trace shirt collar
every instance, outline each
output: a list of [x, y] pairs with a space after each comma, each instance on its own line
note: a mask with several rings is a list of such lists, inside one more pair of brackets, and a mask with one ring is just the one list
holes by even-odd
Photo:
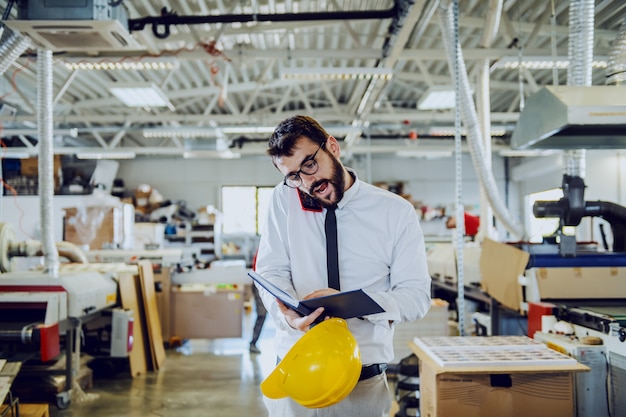
[[353, 183], [351, 187], [345, 191], [342, 199], [337, 203], [337, 208], [341, 209], [347, 205], [356, 195], [360, 187], [360, 183], [356, 171], [351, 168], [346, 168], [346, 169], [353, 179]]

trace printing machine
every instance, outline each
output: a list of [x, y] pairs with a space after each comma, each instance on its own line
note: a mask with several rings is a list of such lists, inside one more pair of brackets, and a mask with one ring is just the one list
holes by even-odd
[[[522, 249], [530, 253], [527, 271], [553, 270], [567, 268], [569, 276], [564, 276], [560, 295], [554, 290], [550, 298], [542, 297], [542, 302], [547, 302], [554, 305], [553, 312], [557, 320], [571, 325], [575, 342], [557, 342], [562, 346], [577, 345], [580, 340], [591, 337], [601, 340], [606, 352], [597, 358], [605, 358], [604, 365], [599, 364], [600, 368], [608, 366], [608, 396], [611, 416], [626, 415], [626, 399], [623, 385], [626, 380], [626, 208], [610, 202], [584, 200], [585, 182], [580, 177], [563, 175], [563, 197], [557, 201], [537, 201], [532, 210], [537, 218], [559, 217], [559, 226], [553, 239], [542, 245], [520, 245]], [[582, 218], [587, 216], [604, 218], [611, 226], [612, 248], [603, 232], [601, 250], [597, 245], [577, 242], [574, 236], [567, 236], [562, 233], [563, 226], [579, 226]], [[586, 414], [579, 413], [579, 417], [609, 415], [603, 411], [595, 409]], [[584, 286], [584, 291], [576, 291], [580, 286]], [[537, 281], [542, 279], [540, 272]]]
[[[606, 412], [596, 409], [589, 411], [589, 399], [603, 396], [610, 408], [610, 416], [626, 416], [626, 398], [623, 394], [626, 380], [626, 208], [610, 202], [584, 200], [585, 183], [581, 177], [564, 175], [562, 184], [563, 196], [559, 201], [537, 201], [532, 209], [536, 218], [559, 218], [559, 225], [553, 236], [547, 237], [542, 244], [519, 242], [508, 244], [529, 254], [528, 263], [508, 289], [510, 294], [521, 284], [522, 303], [509, 308], [528, 313], [528, 302], [546, 304], [556, 320], [568, 324], [573, 333], [568, 340], [557, 340], [559, 346], [568, 348], [574, 357], [580, 351], [593, 351], [597, 363], [593, 364], [594, 375], [602, 375], [602, 369], [608, 369], [606, 389], [588, 380], [581, 385], [594, 388], [592, 393], [581, 393], [581, 399], [587, 404], [579, 405], [579, 417], [599, 417], [608, 416]], [[431, 245], [428, 255], [429, 270], [434, 279], [433, 287], [437, 289], [448, 288], [447, 284], [456, 285], [456, 263], [452, 244]], [[564, 233], [566, 227], [578, 227], [583, 217], [599, 217], [609, 223], [612, 236], [607, 236], [601, 227], [601, 242], [577, 242], [575, 236]], [[468, 297], [467, 284], [486, 281], [481, 272], [477, 274], [472, 273], [485, 251], [481, 246], [481, 255], [467, 257], [465, 268], [466, 298]], [[602, 345], [591, 348], [573, 348], [589, 336], [602, 341]], [[557, 345], [551, 336], [541, 335], [545, 340], [549, 339], [552, 345]]]
[[[45, 372], [65, 375], [65, 390], [57, 395], [57, 406], [62, 409], [69, 406], [75, 368], [72, 362], [75, 355], [79, 354], [79, 346], [75, 345], [81, 326], [103, 312], [116, 306], [117, 302], [117, 284], [112, 274], [87, 269], [74, 271], [61, 267], [57, 276], [41, 271], [12, 271], [11, 257], [16, 256], [31, 256], [39, 254], [37, 249], [24, 251], [23, 241], [19, 244], [12, 241], [12, 231], [9, 224], [0, 224], [0, 269], [5, 273], [0, 273], [0, 356], [10, 360], [41, 365], [49, 364], [60, 356], [63, 346], [65, 350], [65, 369]], [[28, 373], [28, 367], [23, 366], [20, 375]]]

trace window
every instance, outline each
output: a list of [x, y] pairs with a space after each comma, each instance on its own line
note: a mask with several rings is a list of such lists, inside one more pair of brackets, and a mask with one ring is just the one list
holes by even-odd
[[259, 235], [265, 220], [273, 189], [273, 187], [239, 186], [224, 186], [221, 191], [221, 195], [223, 219], [223, 234], [246, 234]]

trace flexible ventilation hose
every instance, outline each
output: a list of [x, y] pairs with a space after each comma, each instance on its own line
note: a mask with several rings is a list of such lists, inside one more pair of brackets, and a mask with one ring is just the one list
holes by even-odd
[[[569, 30], [569, 42], [568, 51], [570, 66], [569, 64], [567, 84], [571, 86], [592, 86], [592, 69], [594, 34], [594, 0], [570, 0], [569, 19], [570, 23]], [[575, 149], [564, 151], [564, 159], [565, 175], [574, 176], [585, 178], [586, 149]]]
[[40, 212], [42, 228], [42, 241], [45, 265], [45, 272], [57, 279], [59, 270], [59, 255], [54, 241], [52, 218], [54, 211], [53, 204], [54, 188], [53, 163], [53, 135], [52, 88], [53, 84], [52, 75], [52, 52], [48, 50], [37, 49], [37, 119], [39, 142], [39, 174], [38, 178], [40, 199]]
[[513, 218], [499, 196], [493, 174], [485, 162], [485, 153], [482, 143], [482, 138], [476, 110], [473, 103], [466, 69], [460, 48], [455, 48], [451, 35], [453, 31], [453, 14], [447, 2], [442, 2], [438, 10], [440, 20], [442, 36], [448, 57], [448, 62], [451, 69], [455, 68], [454, 63], [457, 59], [459, 71], [461, 115], [467, 132], [470, 153], [482, 187], [496, 217], [508, 231], [518, 239], [522, 239], [526, 236], [523, 226]]
[[12, 32], [8, 39], [0, 45], [0, 75], [2, 75], [19, 57], [30, 45], [30, 39], [15, 32]]

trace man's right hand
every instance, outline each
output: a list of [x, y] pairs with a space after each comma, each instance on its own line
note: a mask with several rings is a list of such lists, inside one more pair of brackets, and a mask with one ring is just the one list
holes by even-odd
[[300, 316], [299, 313], [288, 307], [283, 303], [280, 300], [276, 299], [276, 301], [280, 310], [285, 316], [286, 320], [290, 327], [304, 332], [308, 331], [309, 327], [313, 323], [323, 314], [324, 308], [320, 307], [310, 314], [306, 316]]

